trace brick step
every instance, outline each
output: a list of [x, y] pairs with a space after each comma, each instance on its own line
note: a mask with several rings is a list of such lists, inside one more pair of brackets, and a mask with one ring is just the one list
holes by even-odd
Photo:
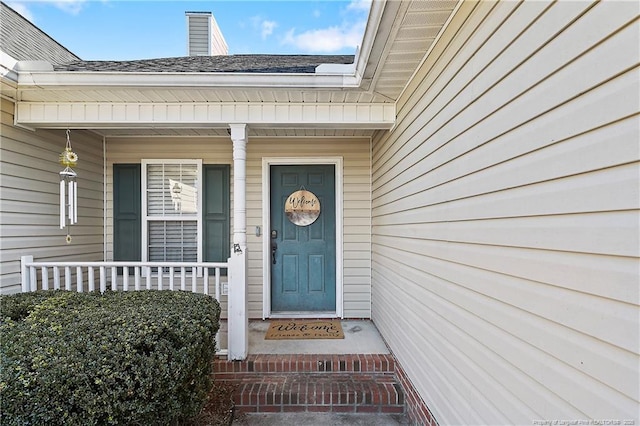
[[372, 375], [335, 373], [288, 373], [283, 375], [246, 374], [241, 380], [233, 380], [237, 387], [234, 399], [237, 412], [329, 412], [352, 413], [404, 413], [404, 397], [401, 387], [397, 384], [393, 375], [389, 374]]
[[396, 413], [400, 414], [405, 412], [405, 398], [401, 387], [396, 380], [394, 358], [389, 355], [251, 355], [244, 361], [215, 360], [215, 380], [236, 385], [234, 398], [237, 412], [328, 412], [351, 413]]
[[270, 373], [292, 372], [305, 373], [344, 372], [362, 372], [395, 373], [395, 361], [392, 355], [386, 354], [359, 354], [337, 355], [289, 355], [257, 354], [249, 355], [245, 361], [228, 361], [224, 359], [216, 359], [214, 363], [214, 371], [217, 377], [227, 373], [245, 373], [249, 372]]

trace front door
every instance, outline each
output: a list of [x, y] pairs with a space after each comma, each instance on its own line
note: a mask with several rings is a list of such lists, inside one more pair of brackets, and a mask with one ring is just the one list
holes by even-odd
[[[271, 223], [270, 234], [266, 235], [271, 241], [271, 311], [275, 313], [282, 312], [336, 312], [336, 252], [335, 165], [303, 165], [297, 166], [279, 165], [271, 167], [270, 183], [271, 199], [270, 211]], [[307, 220], [298, 220], [285, 214], [285, 204], [291, 195], [301, 190], [308, 191], [317, 197], [320, 207], [320, 213], [311, 224], [306, 224]]]

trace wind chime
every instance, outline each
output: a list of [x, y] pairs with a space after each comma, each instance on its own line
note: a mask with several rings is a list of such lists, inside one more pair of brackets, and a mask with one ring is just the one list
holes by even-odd
[[[65, 166], [65, 169], [60, 172], [60, 229], [64, 228], [68, 225], [70, 226], [77, 223], [77, 173], [70, 167], [75, 167], [79, 158], [76, 153], [72, 151], [70, 139], [70, 131], [66, 130], [66, 146], [64, 151], [60, 154], [59, 159], [61, 165]], [[71, 233], [69, 228], [66, 238], [67, 244], [71, 243]]]

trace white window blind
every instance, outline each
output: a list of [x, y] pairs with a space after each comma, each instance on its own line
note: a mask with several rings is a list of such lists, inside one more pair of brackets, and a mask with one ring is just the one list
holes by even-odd
[[143, 165], [143, 187], [145, 191], [143, 198], [143, 234], [145, 250], [143, 254], [144, 260], [158, 261], [199, 262], [202, 258], [199, 244], [202, 227], [199, 211], [201, 206], [201, 160], [144, 160]]
[[149, 261], [170, 261], [185, 262], [190, 261], [197, 262], [198, 258], [197, 233], [197, 223], [194, 221], [150, 221], [148, 226], [149, 240]]
[[148, 164], [147, 169], [147, 215], [152, 216], [181, 215], [196, 215], [198, 211], [198, 179], [199, 169], [197, 164]]

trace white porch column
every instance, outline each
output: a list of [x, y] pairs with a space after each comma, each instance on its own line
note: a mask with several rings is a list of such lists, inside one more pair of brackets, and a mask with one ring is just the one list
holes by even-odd
[[246, 124], [231, 124], [230, 128], [233, 145], [233, 172], [234, 194], [233, 245], [229, 262], [228, 320], [228, 360], [241, 360], [246, 359], [248, 352], [247, 271], [246, 206], [246, 158], [247, 128]]

